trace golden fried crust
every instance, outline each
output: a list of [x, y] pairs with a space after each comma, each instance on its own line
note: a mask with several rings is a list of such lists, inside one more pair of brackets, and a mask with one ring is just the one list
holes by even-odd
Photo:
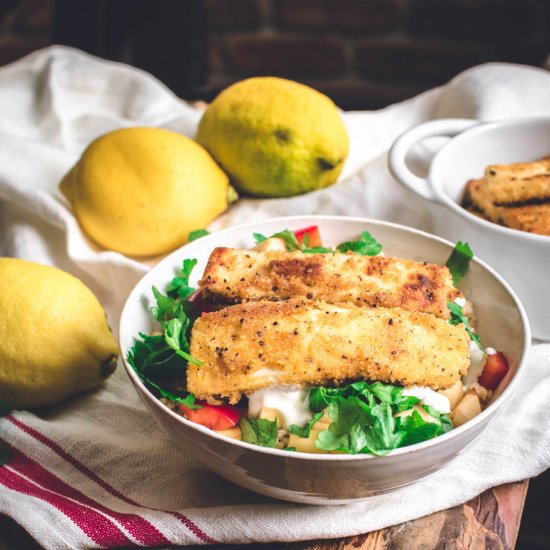
[[514, 206], [532, 204], [538, 204], [550, 201], [550, 174], [546, 174], [523, 179], [509, 178], [503, 178], [490, 181], [486, 181], [488, 197], [495, 206]]
[[524, 163], [515, 163], [504, 165], [491, 165], [486, 168], [485, 173], [485, 177], [489, 182], [503, 178], [529, 178], [543, 174], [550, 173], [550, 157], [546, 157], [536, 161]]
[[350, 303], [365, 307], [399, 307], [412, 311], [424, 311], [446, 319], [449, 315], [446, 301], [455, 299], [461, 293], [452, 286], [452, 279], [447, 268], [443, 266], [381, 256], [371, 257], [352, 254], [305, 254], [301, 252], [263, 252], [225, 248], [215, 248], [211, 255], [200, 283], [205, 300], [227, 304], [263, 300], [283, 300], [294, 297], [326, 301], [330, 303]]
[[515, 229], [543, 235], [550, 235], [550, 203], [544, 204], [535, 204], [523, 206], [496, 206], [491, 199], [487, 190], [485, 179], [479, 179], [468, 182], [466, 189], [464, 200], [464, 206], [473, 212], [480, 214], [485, 218], [493, 222]]
[[298, 299], [278, 302], [264, 301], [235, 305], [216, 312], [204, 314], [193, 326], [191, 338], [191, 354], [205, 363], [201, 366], [188, 364], [187, 379], [188, 389], [198, 398], [214, 403], [224, 397], [234, 404], [244, 395], [275, 384], [299, 386], [337, 385], [348, 380], [364, 379], [409, 385], [415, 384], [437, 388], [449, 388], [467, 371], [469, 364], [469, 338], [463, 325], [452, 326], [447, 321], [427, 313], [406, 311], [400, 308], [363, 308], [348, 304], [332, 305], [325, 302]]

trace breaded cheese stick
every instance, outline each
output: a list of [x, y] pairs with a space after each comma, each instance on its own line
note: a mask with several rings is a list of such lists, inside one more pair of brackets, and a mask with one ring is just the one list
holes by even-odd
[[502, 206], [519, 205], [527, 203], [538, 203], [550, 201], [550, 174], [544, 174], [526, 178], [500, 178], [486, 181], [487, 189], [489, 199], [493, 202], [495, 206]]
[[485, 170], [485, 177], [489, 182], [503, 178], [530, 178], [538, 175], [550, 173], [550, 157], [546, 157], [539, 160], [531, 162], [504, 164], [506, 165], [489, 165]]
[[400, 307], [412, 311], [423, 311], [445, 318], [449, 317], [447, 301], [452, 301], [461, 294], [453, 285], [449, 270], [445, 266], [381, 256], [371, 257], [352, 254], [305, 254], [299, 251], [290, 253], [277, 251], [262, 252], [219, 247], [211, 254], [202, 279], [199, 283], [204, 297], [208, 301], [225, 304], [264, 300], [282, 300], [295, 297], [326, 301], [330, 303], [350, 303], [366, 307]]
[[474, 212], [482, 214], [485, 218], [493, 222], [515, 229], [542, 235], [550, 235], [550, 203], [544, 204], [537, 204], [522, 206], [497, 206], [491, 201], [486, 187], [486, 183], [484, 179], [479, 179], [468, 182], [466, 189], [464, 201], [465, 207]]
[[189, 363], [187, 373], [187, 388], [199, 399], [214, 403], [224, 398], [235, 404], [245, 394], [274, 385], [312, 386], [317, 385], [338, 385], [347, 380], [362, 379], [407, 385], [418, 384], [436, 389], [450, 387], [467, 371], [469, 364], [469, 338], [463, 325], [452, 326], [446, 321], [431, 314], [404, 310], [400, 308], [363, 308], [348, 304], [333, 305], [325, 302], [293, 299], [279, 302], [265, 301], [234, 305], [216, 312], [205, 314], [194, 323], [191, 336], [191, 355], [203, 362], [202, 367]]

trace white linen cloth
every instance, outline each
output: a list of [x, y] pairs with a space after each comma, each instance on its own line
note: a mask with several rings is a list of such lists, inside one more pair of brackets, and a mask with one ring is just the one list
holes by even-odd
[[[58, 406], [47, 417], [20, 410], [0, 420], [0, 439], [12, 447], [13, 459], [0, 469], [0, 510], [20, 523], [47, 549], [147, 545], [255, 542], [338, 537], [366, 532], [405, 521], [462, 503], [492, 486], [537, 475], [550, 465], [550, 344], [531, 348], [528, 370], [509, 409], [485, 431], [476, 444], [443, 471], [415, 485], [356, 504], [328, 507], [288, 504], [249, 492], [221, 479], [172, 444], [141, 405], [121, 366], [101, 389]], [[103, 61], [68, 48], [53, 47], [35, 53], [0, 70], [0, 254], [55, 265], [76, 275], [92, 288], [104, 306], [115, 331], [124, 298], [149, 266], [116, 253], [100, 250], [86, 239], [57, 187], [61, 178], [91, 140], [103, 133], [124, 126], [144, 125], [161, 126], [193, 137], [201, 112], [185, 104], [151, 76], [120, 64]], [[393, 140], [409, 127], [433, 118], [464, 117], [486, 120], [522, 116], [550, 115], [550, 74], [540, 69], [501, 64], [490, 64], [470, 69], [442, 87], [381, 111], [343, 113], [351, 138], [351, 153], [340, 182], [333, 187], [294, 198], [240, 201], [210, 226], [214, 230], [242, 222], [295, 214], [338, 214], [379, 218], [431, 230], [428, 213], [392, 180], [386, 167], [386, 153]]]

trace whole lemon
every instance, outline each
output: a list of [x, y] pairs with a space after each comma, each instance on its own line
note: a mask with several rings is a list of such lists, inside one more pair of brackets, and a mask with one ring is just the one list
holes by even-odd
[[103, 247], [134, 256], [149, 256], [168, 252], [183, 244], [191, 231], [204, 227], [225, 210], [228, 204], [229, 180], [203, 147], [185, 136], [159, 128], [126, 128], [107, 133], [90, 144], [74, 167], [61, 182], [60, 189], [72, 204], [75, 215], [87, 235]]
[[36, 407], [53, 404], [75, 393], [96, 387], [115, 370], [119, 349], [110, 330], [102, 307], [92, 292], [78, 279], [59, 269], [13, 258], [0, 258], [0, 398], [13, 407]]
[[341, 117], [335, 105], [328, 97], [309, 87], [289, 80], [272, 77], [256, 77], [239, 82], [227, 88], [210, 104], [201, 120], [196, 138], [230, 176], [232, 183], [238, 190], [255, 195], [277, 197], [294, 195], [325, 187], [335, 182], [341, 171], [349, 151], [349, 139]]

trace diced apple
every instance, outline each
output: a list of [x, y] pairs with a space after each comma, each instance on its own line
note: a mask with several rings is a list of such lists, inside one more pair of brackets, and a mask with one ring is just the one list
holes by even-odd
[[294, 234], [300, 246], [302, 246], [305, 235], [307, 234], [309, 238], [309, 248], [317, 247], [322, 246], [322, 242], [318, 226], [316, 225], [308, 227], [295, 231]]
[[454, 409], [451, 413], [451, 419], [455, 428], [464, 424], [476, 416], [481, 413], [481, 406], [479, 398], [474, 389], [470, 389], [466, 393], [463, 398]]
[[308, 438], [302, 438], [296, 435], [291, 433], [289, 437], [288, 447], [292, 447], [296, 449], [296, 451], [302, 452], [313, 453], [322, 453], [327, 452], [317, 448], [315, 442], [316, 442], [319, 431], [315, 429], [311, 429], [310, 434]]
[[263, 252], [280, 251], [286, 251], [286, 245], [284, 240], [280, 238], [268, 238], [258, 244], [251, 249], [257, 251]]
[[213, 430], [217, 433], [233, 439], [240, 440], [241, 440], [241, 431], [239, 426], [234, 426], [234, 427], [224, 430]]
[[328, 430], [329, 426], [333, 423], [329, 416], [328, 412], [329, 408], [327, 408], [329, 407], [325, 408], [323, 412], [323, 416], [315, 423], [313, 427], [317, 430], [319, 431], [323, 431]]
[[272, 421], [277, 420], [277, 428], [281, 430], [282, 424], [281, 420], [282, 416], [280, 412], [276, 409], [266, 407], [262, 407], [259, 414], [259, 418], [268, 420]]
[[393, 418], [402, 417], [407, 417], [413, 414], [414, 411], [418, 412], [419, 414], [425, 422], [435, 422], [436, 420], [429, 414], [426, 411], [421, 405], [417, 403], [412, 408], [395, 414]]
[[458, 380], [453, 386], [445, 390], [439, 390], [438, 394], [439, 393], [446, 396], [449, 400], [451, 410], [453, 410], [456, 406], [462, 399], [464, 395], [464, 387], [462, 381]]

